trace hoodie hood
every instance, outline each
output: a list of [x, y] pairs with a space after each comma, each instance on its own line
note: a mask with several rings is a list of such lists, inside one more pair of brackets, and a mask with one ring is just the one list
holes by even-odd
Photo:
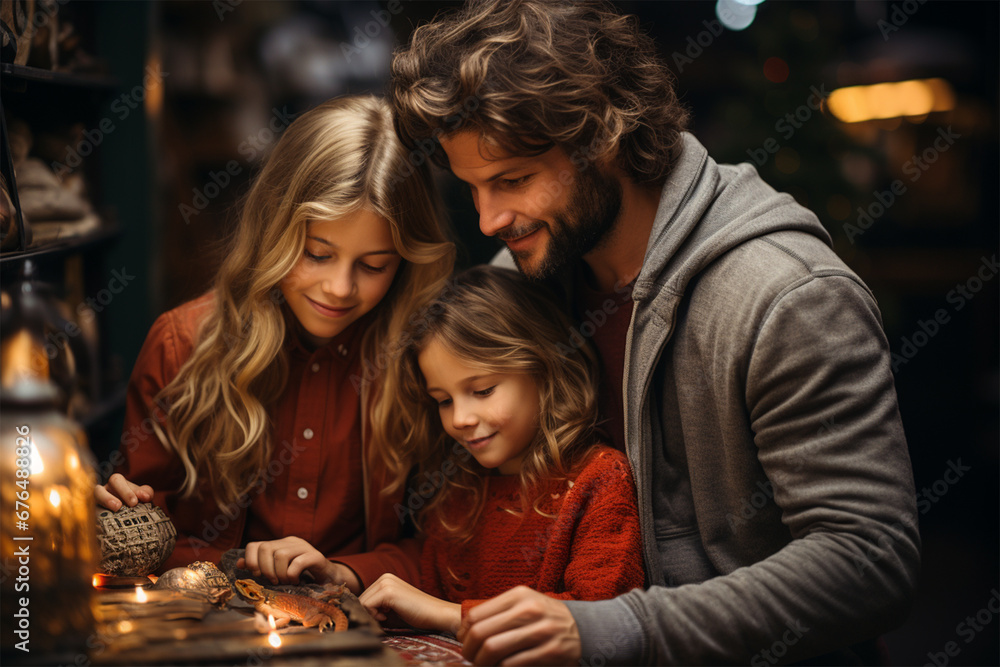
[[736, 165], [719, 165], [709, 156], [705, 147], [690, 133], [684, 133], [682, 154], [664, 185], [640, 274], [636, 280], [632, 296], [637, 304], [654, 298], [656, 308], [669, 306], [659, 300], [679, 301], [691, 280], [721, 255], [750, 240], [776, 231], [798, 230], [815, 236], [831, 247], [831, 237], [812, 212], [798, 204], [790, 195], [777, 192], [760, 179], [754, 167], [746, 162]]

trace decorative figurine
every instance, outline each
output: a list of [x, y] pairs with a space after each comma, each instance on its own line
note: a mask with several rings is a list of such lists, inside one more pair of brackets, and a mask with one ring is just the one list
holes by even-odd
[[134, 507], [123, 507], [116, 512], [100, 507], [97, 513], [97, 534], [101, 549], [101, 561], [97, 570], [102, 573], [119, 576], [144, 576], [156, 570], [171, 554], [176, 542], [176, 530], [170, 519], [160, 508], [148, 503], [141, 503]]

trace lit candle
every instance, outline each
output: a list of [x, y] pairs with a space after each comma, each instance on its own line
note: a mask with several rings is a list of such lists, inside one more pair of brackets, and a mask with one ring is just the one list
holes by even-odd
[[143, 590], [142, 586], [136, 585], [136, 601], [139, 603], [143, 603], [147, 602], [147, 596]]
[[268, 623], [271, 629], [268, 635], [268, 642], [272, 647], [276, 649], [280, 647], [282, 643], [280, 636], [276, 631], [276, 624], [273, 615], [269, 614], [268, 617]]

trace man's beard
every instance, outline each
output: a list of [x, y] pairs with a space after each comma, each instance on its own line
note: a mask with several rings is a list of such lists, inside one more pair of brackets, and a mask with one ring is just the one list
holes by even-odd
[[545, 253], [533, 267], [528, 267], [516, 253], [512, 252], [515, 262], [522, 273], [531, 279], [540, 280], [547, 279], [580, 260], [588, 253], [606, 242], [620, 215], [623, 195], [620, 183], [614, 178], [604, 173], [595, 165], [582, 172], [576, 180], [567, 205], [563, 210], [553, 216], [553, 221], [548, 224], [550, 238]]

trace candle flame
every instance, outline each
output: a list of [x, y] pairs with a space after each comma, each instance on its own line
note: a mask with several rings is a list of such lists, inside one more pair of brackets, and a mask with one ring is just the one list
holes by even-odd
[[143, 603], [147, 602], [147, 596], [144, 591], [142, 587], [137, 585], [136, 587], [136, 601], [139, 603]]
[[282, 644], [281, 638], [276, 631], [276, 624], [273, 615], [269, 613], [268, 618], [268, 623], [271, 629], [268, 635], [268, 643], [274, 648], [279, 648]]
[[95, 574], [92, 578], [92, 586], [95, 588], [99, 587], [101, 580], [99, 576]]
[[59, 507], [61, 501], [61, 497], [57, 489], [50, 489], [49, 497], [49, 501], [51, 505], [55, 508]]
[[44, 464], [33, 441], [31, 443], [29, 471], [31, 475], [36, 475], [42, 473], [45, 468]]

